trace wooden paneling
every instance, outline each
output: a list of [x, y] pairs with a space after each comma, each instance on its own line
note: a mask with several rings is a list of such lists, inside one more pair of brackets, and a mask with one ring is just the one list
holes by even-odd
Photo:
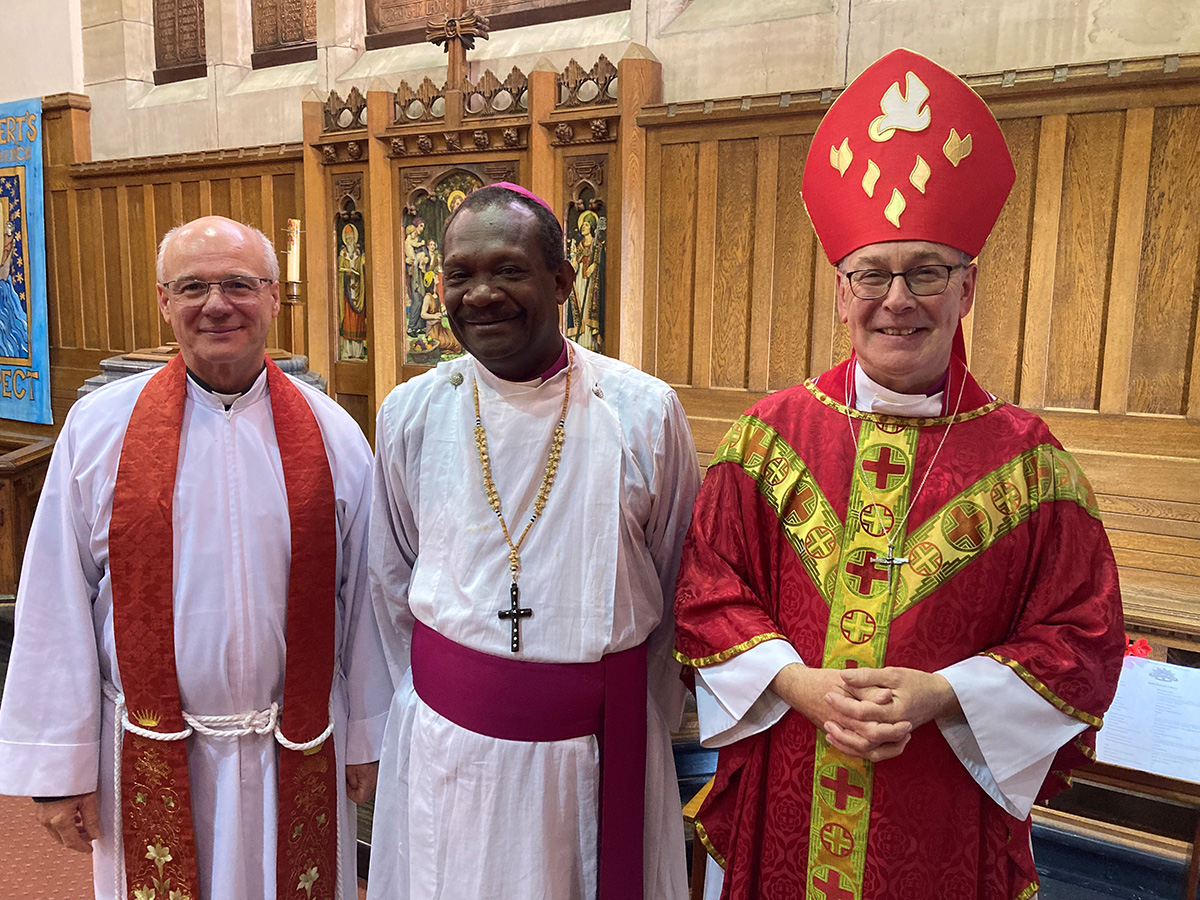
[[[99, 371], [99, 360], [135, 349], [155, 346], [174, 338], [157, 309], [155, 268], [158, 243], [168, 229], [206, 213], [231, 214], [235, 210], [279, 244], [288, 217], [299, 217], [303, 199], [300, 149], [285, 147], [272, 152], [236, 151], [228, 162], [222, 153], [176, 157], [53, 165], [47, 168], [47, 261], [51, 364], [52, 411], [56, 428], [60, 426], [82, 380]], [[269, 345], [292, 350], [293, 327], [290, 313], [286, 309], [269, 335]], [[71, 134], [47, 129], [46, 143], [71, 140]]]
[[1196, 312], [1200, 251], [1200, 106], [1159, 109], [1155, 112], [1150, 153], [1150, 174], [1136, 320], [1132, 344], [1129, 401], [1129, 411], [1153, 413], [1186, 414], [1189, 365], [1195, 366]]
[[687, 384], [692, 380], [692, 317], [694, 302], [698, 189], [699, 147], [693, 143], [667, 145], [662, 148], [660, 177], [661, 195], [657, 234], [647, 236], [658, 244], [658, 271], [647, 276], [656, 278], [658, 289], [654, 312], [657, 336], [655, 357], [651, 371], [670, 383]]
[[813, 291], [814, 266], [825, 264], [824, 256], [795, 187], [799, 183], [811, 139], [807, 134], [778, 138], [777, 168], [775, 180], [773, 248], [757, 247], [760, 253], [773, 249], [773, 280], [770, 286], [771, 313], [769, 339], [765, 352], [769, 359], [768, 380], [766, 385], [750, 385], [753, 390], [777, 390], [802, 380], [809, 370], [809, 348], [812, 340], [813, 314], [811, 299]]
[[1014, 354], [1012, 336], [1022, 334], [1026, 310], [1029, 263], [1033, 217], [1034, 176], [1037, 166], [1039, 123], [1037, 119], [1024, 118], [1004, 121], [1001, 125], [1012, 154], [1017, 177], [1013, 190], [980, 257], [975, 306], [972, 315], [971, 350], [972, 368], [977, 377], [998, 397], [1018, 398], [1021, 367], [1020, 344]]
[[715, 182], [715, 251], [713, 263], [712, 308], [707, 318], [711, 324], [710, 383], [713, 387], [746, 389], [748, 385], [751, 292], [756, 280], [769, 278], [769, 269], [765, 272], [754, 269], [754, 256], [757, 213], [758, 150], [756, 140], [720, 141], [716, 146], [717, 166]]
[[1046, 406], [1098, 410], [1103, 328], [1106, 314], [1119, 167], [1122, 151], [1124, 114], [1113, 112], [1070, 116], [1067, 123], [1065, 169], [1060, 215], [1046, 382]]

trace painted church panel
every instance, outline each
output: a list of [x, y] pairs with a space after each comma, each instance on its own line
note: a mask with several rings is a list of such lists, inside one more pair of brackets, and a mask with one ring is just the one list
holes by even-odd
[[564, 334], [584, 348], [604, 354], [605, 342], [607, 235], [608, 229], [605, 203], [597, 197], [591, 185], [583, 187], [577, 200], [569, 205], [564, 216], [568, 258], [575, 270], [575, 282], [564, 308]]
[[435, 365], [442, 360], [463, 355], [463, 348], [450, 329], [443, 302], [442, 261], [442, 239], [447, 219], [467, 195], [483, 185], [483, 179], [475, 173], [456, 167], [436, 180], [431, 190], [420, 188], [404, 210], [402, 247], [404, 264], [403, 288], [406, 338], [405, 363], [419, 365]]
[[363, 215], [352, 197], [346, 196], [334, 217], [335, 253], [335, 290], [338, 314], [338, 360], [345, 362], [367, 362], [367, 343], [366, 287], [365, 270], [365, 227]]

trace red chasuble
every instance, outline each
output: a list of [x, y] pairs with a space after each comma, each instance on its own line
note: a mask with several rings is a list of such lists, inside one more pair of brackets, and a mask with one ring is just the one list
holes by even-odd
[[[287, 655], [282, 708], [276, 733], [280, 741], [278, 800], [277, 895], [280, 900], [326, 900], [335, 896], [337, 880], [337, 776], [332, 739], [305, 750], [288, 749], [283, 743], [308, 744], [327, 731], [334, 664], [336, 541], [334, 488], [323, 441], [316, 418], [298, 388], [267, 358], [268, 388], [288, 499], [291, 555], [287, 602]], [[114, 490], [109, 542], [115, 643], [128, 720], [140, 730], [165, 735], [185, 733], [174, 657], [173, 500], [187, 387], [184, 361], [179, 355], [148, 381], [136, 402], [123, 443]], [[121, 757], [121, 804], [127, 891], [130, 899], [197, 900], [199, 893], [185, 739], [158, 740], [126, 730]]]
[[[716, 452], [699, 497], [683, 556], [676, 597], [677, 655], [687, 666], [704, 667], [725, 661], [765, 640], [786, 637], [808, 665], [835, 668], [897, 666], [934, 671], [980, 653], [1007, 666], [1050, 703], [1090, 728], [1059, 752], [1042, 795], [1062, 789], [1070, 769], [1093, 756], [1094, 732], [1115, 691], [1124, 641], [1117, 571], [1089, 483], [1038, 417], [989, 397], [955, 359], [945, 393], [963, 401], [948, 435], [949, 418], [911, 420], [846, 410], [848, 364], [762, 401], [736, 422]], [[824, 898], [828, 900], [910, 900], [917, 897], [1028, 899], [1038, 888], [1029, 842], [1031, 822], [1015, 820], [981, 790], [931, 722], [916, 729], [901, 756], [876, 764], [842, 755], [803, 715], [791, 710], [773, 727], [721, 749], [714, 786], [698, 813], [697, 834], [727, 873], [721, 898]], [[898, 555], [909, 558], [888, 584], [888, 530]], [[918, 494], [942, 436], [947, 442]]]

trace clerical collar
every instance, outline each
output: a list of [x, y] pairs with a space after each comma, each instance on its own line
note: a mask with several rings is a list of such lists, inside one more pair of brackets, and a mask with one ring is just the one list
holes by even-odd
[[190, 368], [186, 369], [188, 377], [199, 387], [219, 400], [228, 412], [236, 400], [251, 391], [265, 370], [265, 362], [263, 368], [247, 386], [240, 391], [229, 393], [218, 391], [202, 379]]
[[856, 361], [855, 366], [855, 391], [854, 406], [860, 411], [907, 417], [938, 417], [943, 415], [944, 389], [946, 381], [945, 375], [935, 387], [941, 387], [935, 394], [905, 394], [891, 390], [873, 381]]
[[538, 377], [543, 382], [548, 380], [559, 372], [566, 368], [568, 360], [568, 347], [565, 337], [562, 341], [562, 350], [557, 360], [544, 372]]

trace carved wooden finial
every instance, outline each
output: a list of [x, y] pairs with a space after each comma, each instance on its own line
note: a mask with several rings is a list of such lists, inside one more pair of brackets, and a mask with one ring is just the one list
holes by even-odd
[[466, 51], [474, 49], [476, 38], [488, 39], [489, 33], [488, 18], [473, 11], [462, 11], [462, 0], [449, 0], [449, 13], [431, 18], [427, 23], [426, 40], [442, 47], [448, 55], [448, 76], [447, 85], [450, 90], [463, 90], [466, 72]]

